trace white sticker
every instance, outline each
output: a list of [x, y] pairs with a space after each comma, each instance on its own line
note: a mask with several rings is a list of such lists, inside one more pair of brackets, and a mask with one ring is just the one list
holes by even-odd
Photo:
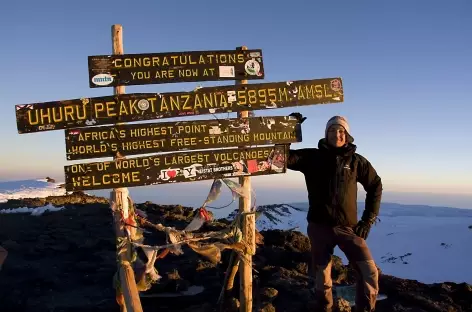
[[175, 169], [167, 169], [161, 170], [161, 174], [159, 176], [160, 179], [166, 181], [175, 178], [181, 171], [181, 169], [177, 169], [179, 168]]
[[260, 65], [257, 61], [253, 59], [254, 60], [248, 60], [245, 64], [245, 68], [246, 72], [250, 75], [259, 75], [260, 71]]
[[104, 86], [108, 85], [112, 83], [114, 79], [112, 78], [114, 77], [109, 74], [98, 74], [91, 78], [92, 83], [99, 86]]
[[255, 57], [253, 58], [257, 57], [260, 57], [261, 56], [260, 52], [252, 52], [248, 55], [251, 57]]
[[149, 107], [149, 101], [145, 100], [147, 99], [142, 99], [140, 100], [139, 100], [137, 104], [139, 109], [143, 110], [143, 111], [148, 109]]
[[228, 102], [236, 102], [237, 98], [236, 97], [236, 91], [227, 91], [227, 98]]
[[218, 135], [222, 133], [221, 128], [218, 126], [210, 126], [209, 130], [209, 134], [212, 135]]
[[219, 77], [235, 77], [235, 71], [234, 66], [219, 66]]
[[200, 164], [192, 164], [191, 166], [185, 167], [183, 169], [183, 174], [185, 178], [192, 178], [196, 177], [196, 176], [198, 169], [202, 167], [202, 165]]

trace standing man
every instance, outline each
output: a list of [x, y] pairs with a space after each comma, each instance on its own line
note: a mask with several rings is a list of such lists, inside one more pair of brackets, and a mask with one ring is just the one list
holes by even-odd
[[[304, 174], [308, 193], [309, 209], [307, 217], [308, 225], [307, 231], [311, 246], [312, 265], [315, 278], [315, 298], [320, 311], [332, 311], [333, 304], [331, 270], [331, 258], [337, 245], [342, 250], [351, 264], [353, 264], [359, 276], [356, 287], [356, 312], [374, 311], [379, 288], [378, 283], [378, 271], [366, 242], [371, 227], [379, 212], [382, 190], [382, 182], [376, 171], [367, 159], [356, 153], [356, 147], [353, 143], [354, 139], [351, 135], [347, 120], [341, 116], [334, 116], [326, 123], [325, 137], [319, 140], [318, 148], [308, 148], [289, 151], [288, 169], [298, 171]], [[357, 185], [358, 181], [366, 190], [365, 209], [359, 222], [357, 218]], [[307, 118], [298, 113], [291, 113], [301, 123]]]

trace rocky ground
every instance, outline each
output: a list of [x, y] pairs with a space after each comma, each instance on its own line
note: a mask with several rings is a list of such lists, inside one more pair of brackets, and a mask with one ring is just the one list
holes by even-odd
[[[0, 214], [0, 244], [10, 252], [0, 274], [0, 312], [36, 311], [119, 311], [113, 287], [113, 277], [116, 271], [115, 240], [111, 214], [108, 207], [107, 199], [74, 194], [69, 196], [30, 200], [13, 200], [0, 205], [0, 209], [22, 207], [38, 207], [50, 203], [54, 205], [65, 205], [66, 209], [37, 217], [24, 214]], [[308, 238], [299, 232], [271, 230], [259, 233], [258, 248], [254, 261], [256, 272], [254, 276], [254, 311], [311, 311], [312, 298], [309, 290], [313, 282], [308, 276], [309, 248]], [[215, 264], [184, 246], [184, 254], [179, 256], [170, 254], [156, 262], [156, 267], [163, 278], [140, 298], [145, 311], [217, 311], [216, 301], [220, 293], [230, 252], [224, 251], [221, 263]], [[426, 285], [413, 280], [407, 280], [380, 274], [380, 291], [389, 298], [378, 302], [378, 311], [472, 311], [472, 286], [467, 284], [446, 283]], [[182, 229], [192, 219], [194, 211], [190, 208], [178, 206], [161, 206], [150, 203], [136, 205], [148, 214], [149, 220]], [[339, 258], [335, 258], [333, 276], [337, 284], [353, 284], [354, 276], [350, 270], [342, 264]], [[151, 230], [146, 243], [164, 243], [164, 234]], [[238, 305], [238, 281], [236, 277], [233, 298], [229, 298], [227, 312]], [[203, 231], [223, 229], [227, 223], [224, 219], [204, 226]], [[191, 286], [204, 286], [203, 292], [193, 295], [180, 295]]]

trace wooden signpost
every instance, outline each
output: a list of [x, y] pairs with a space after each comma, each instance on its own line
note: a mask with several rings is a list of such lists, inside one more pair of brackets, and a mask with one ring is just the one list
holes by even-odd
[[18, 133], [25, 133], [104, 125], [119, 122], [130, 122], [187, 116], [272, 109], [320, 104], [339, 103], [344, 101], [342, 79], [338, 77], [331, 78], [265, 83], [241, 84], [230, 86], [207, 87], [188, 92], [120, 94], [109, 96], [15, 105]]
[[220, 120], [204, 120], [154, 123], [145, 123], [70, 129], [65, 131], [67, 160], [73, 160], [106, 157], [112, 157], [119, 153], [123, 155], [131, 155], [186, 150], [192, 150], [229, 147], [233, 147], [238, 144], [257, 145], [266, 145], [274, 143], [283, 144], [301, 142], [302, 138], [300, 125], [294, 117], [284, 116], [276, 116], [272, 117], [263, 117], [224, 119]]
[[158, 155], [121, 159], [110, 161], [81, 164], [76, 164], [65, 166], [65, 187], [67, 191], [92, 190], [126, 187], [154, 185], [168, 183], [201, 181], [202, 180], [237, 177], [242, 175], [253, 176], [282, 173], [286, 172], [287, 145], [277, 145], [275, 146], [254, 147], [243, 149], [224, 149], [162, 154]]
[[141, 54], [88, 56], [89, 82], [91, 88], [107, 87], [121, 85], [135, 85], [203, 81], [209, 81], [251, 79], [264, 79], [264, 70], [261, 49], [240, 51], [231, 50], [217, 51], [199, 51]]
[[[117, 239], [123, 243], [116, 247], [119, 260], [120, 304], [121, 312], [141, 312], [142, 308], [131, 263], [131, 230], [124, 227], [122, 220], [129, 217], [128, 187], [188, 182], [237, 177], [247, 196], [240, 197], [239, 208], [242, 219], [242, 233], [248, 252], [239, 258], [241, 312], [252, 312], [252, 257], [255, 253], [255, 216], [251, 208], [251, 177], [286, 173], [289, 143], [301, 142], [302, 134], [299, 122], [290, 116], [249, 117], [250, 111], [344, 102], [344, 95], [341, 77], [304, 80], [248, 84], [248, 80], [264, 79], [264, 68], [262, 50], [242, 47], [231, 50], [178, 52], [141, 54], [123, 54], [122, 25], [112, 25], [113, 54], [88, 56], [89, 84], [91, 88], [114, 87], [114, 95], [107, 96], [15, 105], [18, 133], [23, 134], [64, 129], [67, 160], [113, 157], [112, 160], [75, 164], [64, 166], [66, 191], [111, 189], [110, 204], [113, 214]], [[125, 94], [124, 85], [134, 85], [233, 80], [235, 85], [200, 88], [186, 92]], [[239, 114], [236, 118], [171, 122], [161, 122], [126, 124], [131, 122], [232, 112]], [[128, 157], [128, 155], [153, 154], [149, 156]]]

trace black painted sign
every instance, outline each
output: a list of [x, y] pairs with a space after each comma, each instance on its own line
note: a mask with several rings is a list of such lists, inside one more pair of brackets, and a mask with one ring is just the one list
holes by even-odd
[[288, 145], [276, 145], [267, 147], [237, 148], [173, 153], [135, 158], [126, 158], [120, 160], [70, 165], [65, 167], [65, 187], [67, 191], [92, 190], [151, 185], [170, 183], [190, 182], [220, 178], [229, 178], [243, 176], [254, 176], [286, 173]]
[[67, 160], [72, 160], [115, 156], [118, 152], [123, 156], [152, 153], [242, 146], [253, 145], [284, 144], [302, 142], [301, 126], [294, 117], [284, 116], [270, 116], [268, 117], [236, 118], [232, 119], [187, 121], [159, 123], [131, 124], [71, 129], [65, 131], [66, 150]]
[[137, 85], [205, 81], [238, 80], [252, 80], [264, 78], [264, 71], [262, 55], [262, 50], [258, 49], [251, 50], [230, 50], [175, 52], [163, 53], [141, 54], [107, 55], [88, 56], [89, 84], [90, 88], [109, 87], [120, 85]]
[[320, 104], [339, 103], [344, 101], [343, 88], [341, 78], [325, 78], [321, 79], [265, 83], [255, 83], [201, 88], [194, 91], [186, 92], [160, 93], [144, 93], [128, 94], [30, 104], [16, 105], [17, 128], [19, 133], [23, 133], [75, 128], [147, 120], [208, 114], [271, 109]]

